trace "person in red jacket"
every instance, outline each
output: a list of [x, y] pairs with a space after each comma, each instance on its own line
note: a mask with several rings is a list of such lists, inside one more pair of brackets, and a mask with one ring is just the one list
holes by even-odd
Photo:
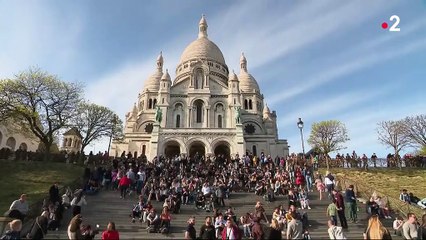
[[107, 226], [107, 228], [102, 234], [102, 240], [119, 240], [119, 233], [115, 228], [115, 223], [113, 222], [109, 222]]
[[337, 190], [333, 188], [332, 192], [334, 196], [334, 198], [336, 202], [338, 216], [340, 221], [341, 225], [342, 228], [347, 229], [348, 227], [347, 221], [345, 215], [345, 207], [343, 195]]
[[127, 175], [125, 175], [120, 179], [119, 183], [120, 193], [120, 195], [121, 193], [120, 198], [124, 199], [126, 194], [127, 190], [131, 184], [131, 179], [128, 178]]
[[303, 175], [302, 176], [301, 172], [296, 172], [296, 178], [295, 182], [296, 186], [300, 189], [304, 188], [305, 183], [305, 179]]
[[226, 226], [223, 230], [221, 236], [222, 236], [222, 240], [232, 239], [239, 240], [242, 238], [241, 236], [239, 227], [234, 223], [232, 218], [229, 218], [226, 222]]

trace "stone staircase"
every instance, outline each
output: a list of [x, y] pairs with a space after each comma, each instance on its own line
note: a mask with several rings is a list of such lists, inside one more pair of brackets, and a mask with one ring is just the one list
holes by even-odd
[[[187, 225], [187, 221], [190, 216], [195, 216], [196, 220], [196, 224], [197, 236], [206, 216], [213, 215], [202, 210], [196, 210], [194, 205], [182, 205], [180, 214], [172, 214], [171, 233], [167, 234], [153, 233], [147, 233], [146, 228], [146, 224], [137, 222], [132, 224], [129, 215], [133, 206], [137, 200], [136, 196], [132, 196], [123, 200], [119, 198], [119, 193], [115, 191], [103, 191], [93, 196], [87, 196], [88, 205], [82, 208], [83, 221], [93, 226], [100, 225], [100, 231], [104, 230], [108, 221], [114, 221], [122, 239], [183, 239], [185, 230]], [[275, 202], [269, 203], [264, 201], [253, 193], [238, 192], [232, 194], [230, 199], [225, 201], [226, 206], [232, 206], [238, 218], [243, 214], [254, 211], [254, 206], [257, 201], [262, 201], [269, 219], [271, 218], [274, 207], [283, 204], [287, 209], [288, 203], [287, 197], [282, 196], [278, 196]], [[312, 209], [308, 210], [299, 210], [308, 212], [309, 224], [309, 229], [312, 239], [328, 239], [326, 209], [329, 203], [328, 199], [318, 200], [318, 192], [310, 193], [311, 204]], [[360, 210], [358, 214], [359, 219], [358, 223], [349, 223], [349, 228], [346, 232], [348, 239], [362, 239], [362, 234], [365, 228], [367, 222], [366, 220], [365, 205], [359, 203]], [[57, 231], [50, 231], [46, 237], [50, 239], [67, 239], [66, 229], [71, 216], [70, 210], [68, 210], [63, 221], [62, 227]], [[391, 230], [392, 223], [392, 219], [383, 219], [383, 223]], [[162, 204], [155, 201], [152, 202], [157, 210], [161, 210]], [[263, 222], [263, 228], [266, 233], [266, 237], [269, 235], [268, 230], [269, 226]], [[101, 238], [101, 232], [96, 236], [96, 240]]]

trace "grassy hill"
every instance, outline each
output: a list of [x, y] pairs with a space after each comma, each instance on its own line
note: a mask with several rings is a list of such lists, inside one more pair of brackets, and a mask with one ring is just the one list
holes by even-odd
[[48, 193], [49, 188], [54, 182], [58, 182], [61, 185], [69, 185], [84, 174], [81, 166], [76, 166], [71, 164], [48, 162], [34, 162], [14, 161], [0, 160], [0, 174], [1, 178], [0, 185], [0, 213], [3, 213], [8, 210], [12, 201], [18, 199], [23, 192], [27, 194], [30, 205], [44, 198]]

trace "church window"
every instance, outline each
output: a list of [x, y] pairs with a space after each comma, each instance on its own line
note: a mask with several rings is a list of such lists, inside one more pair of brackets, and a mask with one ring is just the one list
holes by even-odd
[[252, 100], [250, 98], [249, 103], [249, 108], [251, 111], [252, 107]]
[[166, 87], [166, 83], [163, 83], [163, 87], [165, 88]]
[[152, 123], [148, 123], [145, 127], [145, 132], [148, 133], [152, 133], [153, 129], [153, 124]]
[[236, 104], [236, 98], [234, 98], [234, 104]]
[[236, 88], [235, 82], [233, 85], [233, 88]]
[[257, 149], [255, 145], [253, 145], [252, 148], [252, 152], [254, 156], [257, 156]]
[[154, 99], [153, 102], [153, 108], [155, 108], [157, 104], [157, 99]]
[[202, 106], [201, 104], [197, 104], [196, 109], [196, 121], [197, 123], [201, 123], [202, 121]]
[[176, 115], [176, 128], [180, 128], [180, 115], [178, 115], [180, 114]]
[[197, 89], [202, 89], [203, 87], [203, 71], [200, 69], [196, 71], [196, 73], [194, 83], [194, 88]]
[[247, 134], [251, 134], [255, 133], [255, 126], [252, 124], [247, 124], [244, 129], [244, 130]]
[[218, 128], [222, 128], [223, 126], [222, 119], [222, 115], [218, 115]]
[[152, 99], [149, 99], [148, 102], [148, 109], [152, 109]]
[[248, 101], [249, 100], [245, 99], [244, 104], [244, 109], [248, 109]]
[[162, 100], [162, 104], [164, 104], [165, 99], [163, 97]]

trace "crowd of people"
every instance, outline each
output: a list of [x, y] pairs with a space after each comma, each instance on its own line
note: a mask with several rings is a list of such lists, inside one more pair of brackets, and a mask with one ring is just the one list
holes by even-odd
[[[28, 236], [34, 239], [41, 239], [46, 235], [48, 230], [57, 230], [61, 225], [64, 211], [72, 209], [72, 218], [68, 225], [67, 231], [69, 239], [92, 239], [100, 231], [83, 222], [81, 207], [87, 203], [84, 195], [95, 194], [100, 190], [117, 191], [117, 197], [124, 199], [130, 196], [137, 196], [137, 201], [129, 210], [129, 224], [143, 223], [149, 233], [170, 233], [173, 222], [172, 214], [180, 214], [182, 205], [191, 205], [195, 211], [206, 211], [204, 223], [198, 232], [195, 228], [195, 218], [190, 217], [183, 237], [187, 239], [239, 239], [243, 238], [264, 239], [281, 239], [283, 235], [288, 239], [311, 239], [309, 228], [310, 195], [314, 191], [319, 191], [319, 200], [330, 201], [325, 213], [329, 216], [328, 231], [331, 239], [343, 239], [350, 223], [357, 223], [359, 209], [353, 186], [349, 186], [343, 193], [336, 188], [336, 180], [332, 173], [327, 171], [323, 177], [318, 170], [319, 165], [317, 156], [306, 161], [293, 154], [287, 158], [274, 158], [263, 153], [259, 157], [249, 154], [232, 157], [221, 155], [207, 157], [197, 154], [193, 157], [177, 156], [168, 158], [160, 156], [149, 162], [142, 158], [135, 158], [130, 154], [123, 153], [121, 158], [116, 158], [102, 166], [86, 167], [84, 175], [84, 187], [73, 192], [68, 188], [61, 197], [57, 183], [49, 189], [49, 197], [43, 207], [41, 215], [36, 218]], [[368, 224], [364, 233], [364, 239], [388, 239], [392, 236], [381, 223], [380, 219], [391, 217], [390, 210], [382, 202], [380, 196], [374, 196], [367, 202]], [[261, 201], [256, 202], [251, 212], [237, 216], [232, 207], [226, 207], [228, 200], [237, 191], [251, 192], [262, 197], [263, 201], [271, 203], [276, 202], [278, 196], [283, 196], [287, 203], [279, 202], [272, 213], [267, 213]], [[420, 236], [418, 230], [426, 228], [424, 215], [423, 224], [419, 228], [412, 220], [411, 214], [406, 222], [394, 223], [395, 233], [399, 232], [405, 236]], [[8, 215], [22, 223], [28, 211], [25, 193], [19, 199], [13, 202]], [[119, 234], [113, 222], [109, 222], [107, 228], [102, 234], [102, 239], [119, 239]], [[161, 207], [154, 207], [153, 201], [162, 202]], [[16, 221], [13, 228], [18, 229]]]

